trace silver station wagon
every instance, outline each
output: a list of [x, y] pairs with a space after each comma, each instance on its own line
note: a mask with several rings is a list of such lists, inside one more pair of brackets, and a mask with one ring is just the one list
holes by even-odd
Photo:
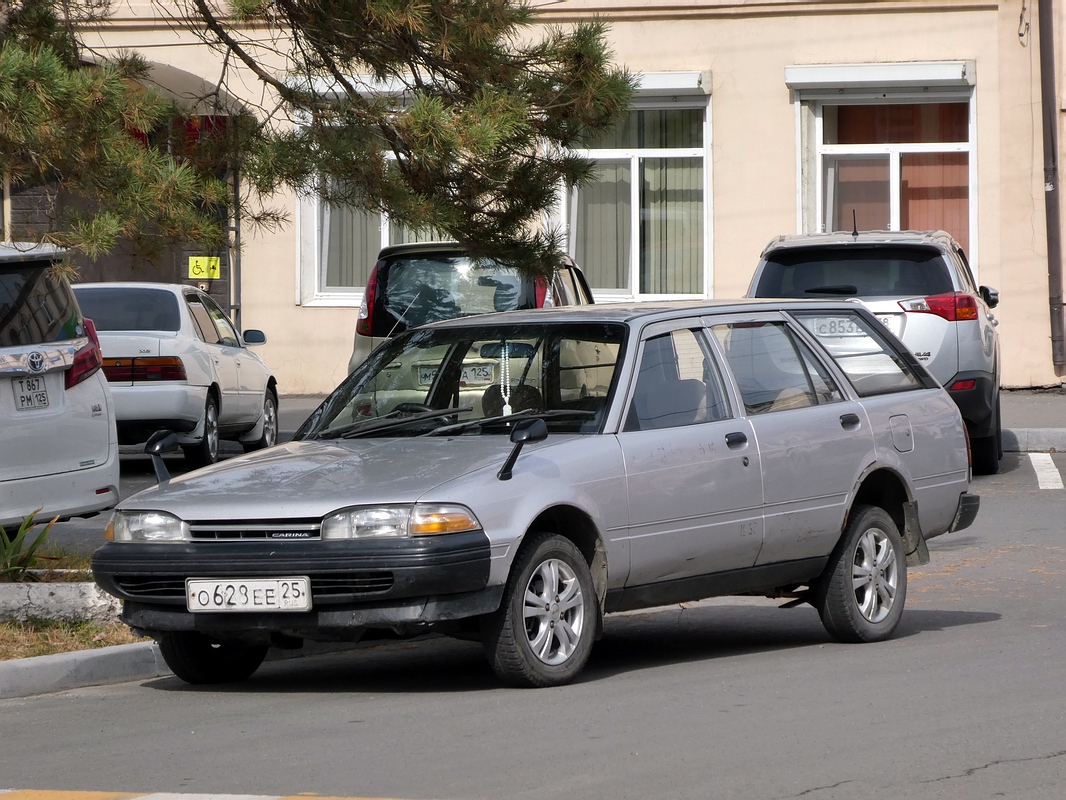
[[[412, 330], [382, 345], [320, 405], [289, 443], [231, 459], [150, 488], [120, 503], [91, 565], [97, 583], [124, 602], [123, 618], [133, 628], [157, 639], [168, 665], [186, 682], [209, 683], [247, 679], [272, 647], [297, 648], [306, 640], [355, 641], [374, 629], [413, 634], [431, 631], [481, 639], [493, 670], [508, 684], [532, 686], [564, 685], [582, 671], [606, 614], [722, 595], [757, 595], [814, 605], [834, 640], [869, 643], [891, 637], [904, 611], [908, 566], [928, 562], [927, 539], [967, 527], [977, 515], [979, 498], [969, 492], [969, 450], [958, 406], [906, 349], [855, 300], [748, 301], [569, 307], [456, 319]], [[843, 329], [855, 340], [835, 359], [819, 337], [838, 343]]]

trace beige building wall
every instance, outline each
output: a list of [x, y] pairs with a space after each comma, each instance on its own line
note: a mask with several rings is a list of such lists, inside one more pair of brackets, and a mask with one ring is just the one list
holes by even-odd
[[[1062, 382], [1051, 362], [1040, 114], [1039, 68], [1035, 10], [1026, 36], [1019, 36], [1019, 2], [678, 2], [615, 0], [609, 3], [566, 0], [543, 8], [544, 23], [563, 25], [596, 13], [608, 19], [616, 61], [633, 72], [706, 71], [710, 76], [711, 242], [709, 297], [731, 297], [743, 295], [763, 246], [775, 235], [801, 231], [797, 106], [785, 81], [785, 67], [799, 65], [927, 61], [973, 61], [976, 65], [975, 100], [977, 151], [976, 229], [971, 232], [970, 256], [979, 282], [999, 289], [1004, 386], [1055, 386]], [[243, 326], [263, 328], [270, 340], [260, 351], [277, 375], [283, 395], [328, 392], [346, 373], [357, 307], [300, 306], [296, 205], [294, 196], [279, 195], [269, 203], [288, 210], [294, 223], [273, 234], [244, 233], [242, 294]], [[99, 33], [101, 45], [138, 49], [148, 58], [214, 82], [220, 74], [222, 59], [187, 34], [158, 23], [148, 2], [131, 2]], [[250, 77], [228, 83], [231, 90], [256, 107], [269, 105], [259, 85]]]

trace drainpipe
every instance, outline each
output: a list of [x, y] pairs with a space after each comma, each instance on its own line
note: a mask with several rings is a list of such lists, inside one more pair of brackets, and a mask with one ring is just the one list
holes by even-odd
[[1040, 59], [1045, 191], [1045, 204], [1049, 285], [1049, 301], [1053, 363], [1057, 368], [1066, 365], [1066, 338], [1064, 334], [1060, 208], [1058, 180], [1058, 166], [1057, 133], [1059, 112], [1055, 78], [1056, 64], [1054, 41], [1054, 17], [1052, 0], [1038, 0], [1039, 55]]
[[10, 172], [5, 171], [3, 175], [3, 242], [11, 242], [12, 208], [12, 204], [10, 190]]

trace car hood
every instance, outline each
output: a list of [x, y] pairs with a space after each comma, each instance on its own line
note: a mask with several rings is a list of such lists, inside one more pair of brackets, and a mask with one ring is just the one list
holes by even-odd
[[458, 477], [481, 469], [499, 470], [512, 446], [505, 435], [489, 436], [370, 439], [343, 441], [296, 441], [244, 455], [180, 476], [132, 496], [118, 505], [121, 510], [164, 510], [187, 520], [317, 518], [351, 505], [414, 502], [428, 491]]

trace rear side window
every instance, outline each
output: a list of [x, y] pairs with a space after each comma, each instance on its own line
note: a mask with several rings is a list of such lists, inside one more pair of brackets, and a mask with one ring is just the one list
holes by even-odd
[[98, 331], [177, 331], [180, 326], [177, 298], [171, 292], [148, 288], [99, 288], [79, 287], [75, 290], [84, 315], [92, 319]]
[[515, 272], [488, 261], [474, 261], [462, 255], [433, 257], [406, 257], [393, 259], [378, 264], [378, 288], [375, 302], [386, 314], [374, 314], [374, 336], [389, 336], [423, 324], [476, 314], [536, 307], [535, 289], [531, 282], [522, 278]]
[[826, 297], [929, 296], [953, 291], [952, 280], [943, 256], [937, 248], [919, 247], [859, 246], [784, 249], [767, 255], [767, 262], [755, 293], [759, 297]]
[[929, 387], [930, 383], [914, 369], [901, 353], [886, 340], [881, 325], [870, 322], [853, 312], [807, 312], [795, 314], [798, 321], [809, 331], [820, 340], [847, 376], [860, 397]]
[[71, 340], [85, 335], [81, 312], [70, 288], [63, 278], [52, 274], [52, 261], [21, 262], [16, 265], [0, 267], [0, 347], [32, 345]]

